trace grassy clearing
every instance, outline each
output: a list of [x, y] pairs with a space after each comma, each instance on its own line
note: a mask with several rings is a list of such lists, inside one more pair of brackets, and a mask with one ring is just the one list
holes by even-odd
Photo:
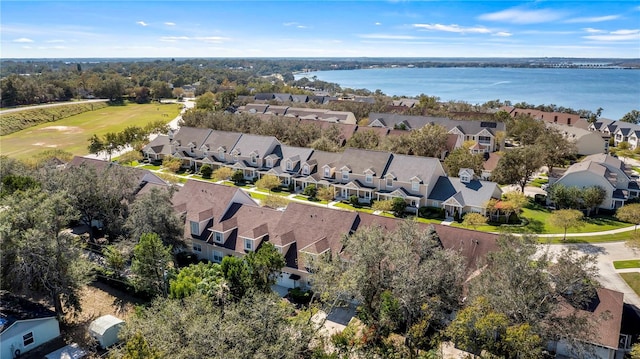
[[330, 203], [324, 200], [318, 200], [320, 199], [313, 200], [306, 196], [302, 195], [296, 195], [292, 198], [299, 200], [302, 200], [311, 202], [323, 204], [328, 205], [326, 204]]
[[625, 241], [631, 238], [633, 232], [629, 231], [630, 232], [625, 232], [612, 234], [591, 236], [567, 237], [567, 240], [563, 242], [562, 237], [539, 237], [539, 242], [545, 244], [557, 244], [580, 243], [600, 243], [620, 241]]
[[0, 135], [4, 136], [43, 123], [56, 121], [86, 112], [99, 110], [108, 106], [107, 102], [94, 102], [92, 103], [71, 103], [64, 105], [50, 107], [30, 108], [26, 108], [20, 111], [3, 114], [0, 115]]
[[363, 207], [359, 208], [352, 206], [352, 205], [341, 202], [339, 202], [335, 204], [335, 207], [337, 207], [350, 210], [353, 211], [357, 211], [367, 213], [372, 213], [374, 212], [372, 209]]
[[640, 295], [640, 273], [620, 273], [620, 275], [625, 281], [636, 293], [636, 294]]
[[94, 134], [101, 136], [109, 132], [119, 132], [131, 125], [143, 126], [153, 121], [166, 121], [167, 123], [178, 115], [182, 105], [170, 104], [128, 104], [121, 106], [111, 106], [73, 116], [51, 123], [45, 123], [1, 137], [2, 149], [2, 154], [19, 159], [26, 159], [43, 150], [51, 148], [61, 149], [76, 155], [83, 155], [87, 154], [88, 139]]
[[529, 185], [532, 186], [540, 188], [543, 184], [548, 184], [548, 178], [536, 178], [530, 182]]
[[248, 192], [249, 195], [253, 198], [259, 200], [265, 200], [268, 196], [267, 194], [252, 192]]
[[615, 269], [621, 269], [636, 268], [640, 268], [640, 259], [633, 259], [635, 260], [630, 260], [614, 261], [613, 264]]
[[147, 164], [139, 167], [145, 169], [149, 170], [156, 171], [161, 169], [161, 166], [159, 165], [151, 165]]

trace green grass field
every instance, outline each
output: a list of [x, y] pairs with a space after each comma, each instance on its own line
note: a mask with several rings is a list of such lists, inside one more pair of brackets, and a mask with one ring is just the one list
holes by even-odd
[[635, 260], [630, 260], [614, 261], [613, 264], [615, 269], [621, 269], [636, 268], [640, 268], [640, 259], [633, 259]]
[[639, 295], [640, 295], [640, 273], [620, 273], [620, 275], [631, 288]]
[[131, 125], [143, 126], [150, 122], [159, 120], [168, 122], [174, 119], [179, 113], [182, 105], [170, 104], [128, 104], [123, 106], [111, 106], [97, 110], [84, 113], [53, 122], [49, 122], [4, 136], [0, 136], [1, 154], [20, 159], [26, 159], [43, 150], [53, 148], [57, 148], [76, 155], [83, 155], [87, 154], [88, 139], [94, 134], [101, 136], [109, 132], [119, 132]]

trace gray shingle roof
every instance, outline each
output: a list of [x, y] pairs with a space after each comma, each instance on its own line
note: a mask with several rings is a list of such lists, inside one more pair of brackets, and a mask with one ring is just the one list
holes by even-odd
[[385, 175], [391, 159], [391, 153], [380, 151], [366, 150], [354, 148], [347, 148], [343, 153], [336, 166], [337, 170], [338, 170], [344, 166], [350, 167], [352, 173], [359, 174], [363, 174], [366, 170], [370, 169], [374, 171], [376, 177], [381, 177]]
[[438, 176], [444, 175], [444, 171], [439, 160], [435, 158], [393, 154], [390, 164], [387, 170], [387, 174], [392, 174], [397, 181], [406, 182], [410, 182], [410, 179], [416, 176], [425, 182], [430, 180], [434, 174]]
[[462, 205], [477, 207], [484, 207], [485, 203], [492, 198], [494, 192], [499, 188], [497, 184], [493, 182], [478, 180], [473, 180], [468, 183], [462, 183], [459, 178], [442, 176], [438, 178], [434, 188], [428, 198], [431, 200], [445, 201], [453, 196]]
[[416, 116], [404, 115], [389, 113], [371, 113], [369, 117], [369, 123], [373, 123], [376, 119], [382, 119], [387, 128], [393, 129], [396, 125], [403, 123], [407, 124], [412, 129], [418, 129], [423, 127], [428, 124], [440, 124], [448, 130], [457, 127], [465, 134], [475, 134], [485, 129], [495, 136], [497, 131], [505, 131], [506, 128], [504, 123], [500, 122], [473, 121], [469, 120], [453, 120], [448, 118], [442, 117]]
[[236, 150], [240, 151], [240, 156], [248, 156], [251, 152], [256, 151], [259, 157], [263, 158], [270, 153], [266, 153], [273, 144], [279, 144], [279, 141], [275, 137], [271, 136], [263, 136], [248, 134], [242, 134], [232, 150], [227, 152], [231, 152]]

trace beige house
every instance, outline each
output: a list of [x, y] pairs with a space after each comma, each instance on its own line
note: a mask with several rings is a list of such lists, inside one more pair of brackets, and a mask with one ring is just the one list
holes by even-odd
[[556, 129], [569, 141], [573, 142], [579, 155], [587, 155], [607, 153], [609, 144], [608, 140], [604, 138], [600, 133], [591, 131], [577, 127], [550, 123], [546, 123], [547, 127]]

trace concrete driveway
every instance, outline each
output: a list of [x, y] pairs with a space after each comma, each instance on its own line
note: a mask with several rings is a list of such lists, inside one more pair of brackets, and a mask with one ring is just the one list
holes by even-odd
[[603, 287], [624, 293], [624, 302], [635, 305], [636, 311], [640, 311], [640, 296], [633, 291], [620, 276], [619, 273], [631, 271], [640, 272], [640, 268], [636, 268], [632, 270], [616, 270], [613, 265], [613, 261], [636, 259], [640, 258], [639, 254], [627, 247], [624, 242], [612, 242], [608, 243], [596, 243], [574, 244], [566, 245], [562, 244], [548, 245], [543, 246], [541, 250], [549, 250], [550, 253], [557, 255], [566, 247], [571, 247], [583, 253], [597, 255], [597, 266], [599, 270], [599, 280]]

